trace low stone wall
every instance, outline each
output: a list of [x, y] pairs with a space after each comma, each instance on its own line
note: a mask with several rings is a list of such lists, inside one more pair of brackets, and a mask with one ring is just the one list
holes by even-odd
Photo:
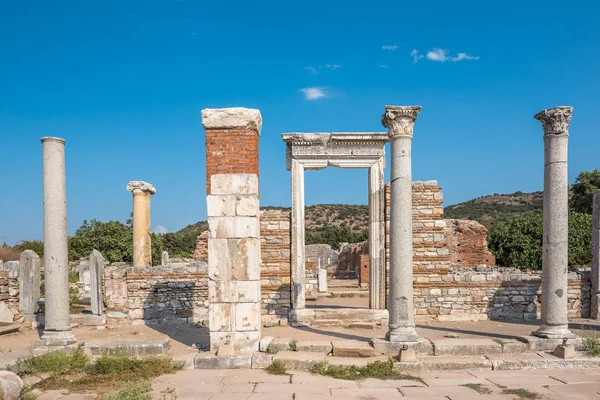
[[[420, 321], [435, 320], [439, 321], [514, 320], [534, 320], [539, 317], [541, 293], [541, 271], [521, 271], [511, 268], [487, 267], [453, 268], [448, 271], [425, 274], [415, 274], [414, 297], [416, 320]], [[589, 270], [582, 269], [569, 272], [569, 318], [588, 317], [590, 312], [591, 284]]]
[[263, 210], [260, 214], [261, 256], [262, 261], [260, 275], [261, 280], [262, 320], [264, 325], [268, 326], [278, 324], [282, 321], [287, 322], [288, 313], [291, 308], [291, 288], [290, 281], [291, 253], [290, 212], [281, 210]]
[[0, 270], [0, 322], [3, 322], [7, 323], [21, 320], [21, 315], [19, 311], [19, 282], [17, 277], [11, 275], [8, 270]]
[[168, 266], [164, 267], [150, 267], [140, 268], [128, 267], [126, 275], [128, 316], [132, 320], [179, 320], [184, 322], [208, 324], [208, 277], [206, 265], [192, 263], [179, 267]]

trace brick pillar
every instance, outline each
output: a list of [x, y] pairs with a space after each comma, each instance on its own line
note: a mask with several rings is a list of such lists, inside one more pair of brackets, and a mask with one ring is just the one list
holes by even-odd
[[203, 124], [206, 131], [206, 169], [207, 175], [206, 179], [207, 195], [211, 195], [211, 176], [215, 174], [252, 174], [259, 175], [258, 139], [260, 134], [262, 122], [259, 110], [242, 108], [226, 108], [224, 109], [207, 109], [202, 111]]
[[261, 116], [258, 110], [239, 108], [223, 109], [206, 109], [202, 111], [203, 125], [206, 131], [207, 177], [207, 200], [209, 231], [208, 246], [209, 298], [209, 322], [211, 351], [218, 350], [221, 344], [231, 343], [235, 350], [241, 352], [257, 352], [261, 334], [260, 264], [261, 256], [259, 212], [258, 141], [261, 125]]

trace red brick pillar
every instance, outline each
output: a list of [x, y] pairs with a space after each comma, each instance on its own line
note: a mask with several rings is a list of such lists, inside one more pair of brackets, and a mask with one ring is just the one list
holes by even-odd
[[262, 121], [259, 110], [243, 108], [227, 108], [223, 109], [206, 109], [202, 111], [203, 126], [206, 132], [206, 167], [207, 175], [206, 179], [207, 195], [211, 195], [211, 176], [215, 174], [259, 174], [259, 157], [258, 144]]

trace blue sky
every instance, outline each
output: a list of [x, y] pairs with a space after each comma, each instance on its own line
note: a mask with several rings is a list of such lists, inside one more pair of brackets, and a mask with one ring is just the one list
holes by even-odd
[[[132, 208], [131, 194], [124, 189], [129, 180], [145, 180], [154, 184], [159, 192], [152, 198], [152, 225], [174, 231], [206, 217], [204, 133], [199, 113], [202, 108], [242, 106], [260, 109], [263, 117], [260, 153], [262, 205], [290, 205], [290, 177], [285, 168], [285, 148], [280, 133], [296, 131], [383, 131], [380, 120], [386, 104], [424, 106], [415, 126], [413, 146], [413, 180], [437, 179], [443, 187], [446, 205], [493, 193], [541, 190], [543, 183], [543, 145], [541, 124], [532, 118], [537, 111], [558, 105], [574, 105], [570, 144], [570, 181], [581, 171], [597, 168], [600, 143], [597, 114], [600, 106], [599, 6], [591, 1], [382, 1], [215, 1], [181, 0], [34, 1], [0, 0], [0, 238], [11, 244], [20, 239], [42, 238], [41, 137], [51, 135], [66, 138], [69, 232], [73, 232], [84, 219], [126, 220]], [[306, 203], [367, 203], [367, 171], [326, 169], [306, 173]]]

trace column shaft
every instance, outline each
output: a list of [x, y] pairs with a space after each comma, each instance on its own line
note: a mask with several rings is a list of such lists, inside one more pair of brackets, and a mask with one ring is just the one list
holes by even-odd
[[563, 338], [571, 336], [568, 326], [568, 183], [567, 168], [568, 120], [570, 120], [570, 111], [565, 125], [566, 114], [562, 108], [558, 108], [544, 111], [536, 116], [544, 125], [544, 187], [543, 210], [542, 289], [542, 309], [540, 327], [533, 335], [545, 338]]
[[133, 266], [148, 266], [152, 265], [151, 248], [150, 223], [150, 194], [144, 192], [140, 190], [134, 190], [133, 195]]
[[66, 192], [65, 157], [65, 140], [58, 138], [42, 137], [43, 155], [44, 231], [44, 247], [45, 325], [41, 344], [50, 345], [67, 345], [77, 342], [71, 332], [68, 273], [68, 248]]
[[305, 220], [304, 197], [304, 166], [298, 161], [292, 158], [291, 163], [292, 199], [291, 226], [292, 230], [291, 234], [292, 256], [292, 305], [294, 309], [305, 309]]
[[385, 266], [385, 223], [384, 210], [385, 206], [384, 179], [384, 171], [385, 159], [381, 158], [369, 168], [369, 271], [369, 307], [372, 309], [385, 309], [385, 291], [386, 287]]
[[592, 259], [591, 278], [592, 288], [591, 311], [591, 318], [596, 319], [600, 319], [600, 190], [595, 190], [593, 197], [593, 214], [592, 237]]

